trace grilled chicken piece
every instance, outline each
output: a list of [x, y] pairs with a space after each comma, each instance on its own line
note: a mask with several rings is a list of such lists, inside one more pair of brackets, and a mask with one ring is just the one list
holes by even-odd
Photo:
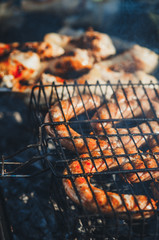
[[24, 43], [21, 47], [21, 50], [25, 50], [32, 51], [36, 52], [40, 57], [41, 60], [49, 59], [52, 58], [57, 57], [61, 55], [65, 52], [63, 48], [59, 46], [55, 43], [52, 43], [44, 41], [42, 42], [28, 42]]
[[[51, 101], [52, 103], [55, 102], [58, 98], [61, 99], [68, 99], [70, 94], [71, 95], [72, 95], [75, 89], [74, 88], [74, 81], [70, 79], [71, 80], [67, 80], [65, 79], [54, 75], [43, 73], [41, 76], [41, 81], [44, 86], [45, 86], [44, 90], [46, 95], [46, 97], [50, 98], [51, 95], [52, 97]], [[52, 84], [53, 82], [55, 86], [53, 89]], [[67, 85], [64, 85], [64, 81], [65, 83]]]
[[93, 65], [93, 60], [91, 56], [90, 58], [88, 51], [85, 49], [81, 49], [77, 48], [61, 56], [50, 61], [48, 65], [49, 70], [50, 70], [53, 74], [62, 76], [66, 78], [74, 76], [77, 76], [77, 74], [87, 70], [91, 69]]
[[[57, 76], [52, 75], [50, 74], [42, 73], [39, 79], [39, 81], [32, 82], [22, 81], [24, 82], [19, 81], [15, 82], [14, 80], [13, 84], [12, 91], [24, 93], [24, 95], [23, 99], [27, 105], [30, 101], [30, 95], [34, 86], [38, 86], [33, 89], [34, 92], [34, 96], [38, 98], [38, 101], [40, 105], [46, 107], [47, 104], [46, 101], [53, 103], [59, 98], [60, 99], [68, 99], [70, 94], [71, 96], [74, 92], [74, 81], [72, 80], [66, 80]], [[64, 81], [67, 84], [71, 84], [69, 85], [64, 85]], [[53, 83], [55, 87], [51, 87]]]
[[41, 63], [40, 60], [39, 56], [37, 54], [30, 51], [26, 52], [21, 52], [17, 50], [15, 50], [11, 53], [10, 53], [9, 57], [4, 60], [0, 62], [0, 74], [1, 82], [0, 86], [3, 87], [11, 88], [16, 86], [18, 91], [18, 89], [19, 83], [21, 86], [35, 83], [36, 81], [44, 70], [46, 68], [45, 63]]
[[140, 70], [145, 71], [143, 72], [149, 73], [151, 72], [157, 67], [158, 63], [158, 55], [154, 52], [147, 48], [139, 46], [140, 45], [134, 45], [132, 48], [114, 57], [113, 57], [109, 60], [104, 61], [98, 64], [99, 65], [102, 67], [108, 67], [110, 70], [119, 72], [121, 71], [130, 72], [134, 72]]
[[[130, 80], [132, 84], [136, 84], [140, 81], [145, 84], [149, 84], [150, 82], [157, 83], [157, 79], [153, 76], [146, 73], [142, 71], [136, 71], [132, 73], [126, 72], [122, 70], [117, 72], [117, 71], [110, 70], [110, 69], [104, 66], [101, 67], [101, 66], [97, 64], [97, 65], [92, 68], [88, 73], [77, 79], [77, 83], [79, 84], [83, 84], [87, 81], [90, 85], [89, 89], [85, 87], [86, 93], [88, 90], [88, 93], [90, 88], [92, 92], [96, 91], [94, 92], [98, 95], [100, 95], [103, 93], [108, 100], [111, 96], [113, 92], [113, 84], [117, 84], [120, 79], [120, 83], [124, 84], [128, 84]], [[100, 84], [104, 84], [102, 87], [102, 91], [101, 88], [97, 85], [96, 84], [98, 80]], [[81, 92], [83, 87], [81, 85]], [[107, 82], [110, 81], [110, 84]], [[106, 83], [108, 83], [107, 85], [106, 87]]]
[[93, 56], [95, 61], [100, 61], [103, 59], [107, 58], [107, 57], [115, 54], [116, 52], [116, 50], [110, 37], [106, 34], [97, 32], [90, 29], [85, 32], [79, 37], [72, 38], [66, 47], [66, 49], [79, 48], [83, 49], [87, 49], [89, 52], [89, 54]]
[[56, 33], [49, 33], [44, 36], [44, 41], [49, 43], [52, 44], [57, 44], [55, 45], [59, 46], [63, 48], [66, 48], [67, 44], [70, 42], [71, 38], [72, 37]]
[[38, 54], [41, 60], [47, 60], [61, 55], [65, 52], [63, 48], [55, 43], [54, 42], [44, 41], [42, 42], [33, 42], [17, 43], [18, 42], [8, 44], [2, 43], [0, 43], [0, 57], [5, 57], [8, 53], [8, 55], [15, 49], [20, 50], [18, 51], [26, 52], [30, 51], [34, 52]]
[[102, 59], [106, 59], [107, 57], [115, 54], [116, 50], [110, 37], [106, 34], [97, 32], [90, 29], [83, 33], [79, 36], [73, 37], [59, 34], [51, 33], [45, 35], [44, 37], [44, 41], [51, 43], [57, 44], [59, 46], [64, 48], [66, 52], [68, 52], [78, 48], [79, 49], [87, 49], [88, 52], [90, 56], [92, 56], [95, 62], [101, 61]]

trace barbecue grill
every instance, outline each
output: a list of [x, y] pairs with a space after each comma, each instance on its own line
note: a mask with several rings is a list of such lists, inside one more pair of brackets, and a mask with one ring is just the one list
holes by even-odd
[[[154, 89], [154, 91], [158, 88], [158, 84], [151, 83], [146, 85], [141, 83], [135, 85], [130, 82], [127, 84], [122, 84], [119, 80], [118, 84], [112, 84], [108, 81], [105, 85], [97, 83], [90, 85], [86, 84], [82, 85], [65, 85], [55, 86], [54, 84], [47, 86], [42, 85], [34, 88], [32, 92], [31, 101], [31, 105], [34, 121], [40, 130], [41, 150], [45, 156], [44, 158], [52, 172], [51, 191], [51, 200], [57, 216], [60, 225], [63, 223], [64, 228], [63, 233], [65, 237], [69, 236], [68, 239], [72, 238], [83, 239], [137, 239], [158, 239], [158, 209], [149, 210], [154, 212], [154, 216], [147, 220], [144, 216], [144, 210], [139, 209], [139, 213], [142, 215], [141, 220], [134, 220], [130, 211], [126, 210], [126, 218], [120, 217], [112, 206], [112, 217], [102, 214], [98, 206], [98, 213], [91, 213], [84, 208], [74, 182], [76, 175], [72, 174], [69, 169], [69, 164], [73, 159], [77, 159], [81, 162], [86, 159], [81, 158], [74, 144], [75, 149], [74, 153], [62, 147], [60, 140], [61, 139], [56, 132], [55, 126], [59, 124], [70, 125], [74, 129], [81, 134], [81, 138], [85, 141], [86, 137], [94, 137], [98, 142], [99, 137], [91, 126], [92, 121], [91, 119], [92, 115], [97, 109], [92, 112], [86, 112], [80, 116], [75, 115], [75, 118], [70, 120], [69, 122], [53, 122], [49, 123], [55, 132], [55, 136], [51, 137], [46, 134], [45, 128], [47, 125], [44, 121], [45, 114], [48, 112], [52, 104], [52, 94], [56, 94], [57, 100], [59, 103], [63, 98], [63, 94], [66, 90], [70, 99], [78, 93], [82, 100], [82, 94], [87, 92], [91, 95], [96, 93], [97, 89], [101, 91], [100, 96], [102, 97], [103, 103], [107, 104], [106, 93], [111, 90], [113, 93], [117, 89], [121, 88], [123, 89], [128, 86], [135, 91], [135, 87], [142, 87], [145, 92], [147, 87]], [[117, 192], [121, 197], [121, 194], [132, 194], [133, 196], [141, 194], [146, 195], [149, 199], [157, 197], [156, 192], [159, 191], [158, 185], [150, 172], [157, 170], [156, 168], [152, 169], [148, 168], [138, 170], [134, 169], [130, 170], [121, 170], [120, 164], [118, 169], [100, 172], [96, 171], [91, 181], [95, 186], [104, 189], [106, 196], [108, 192]], [[141, 181], [139, 176], [139, 183], [131, 184], [127, 181], [126, 174], [134, 171], [137, 174], [142, 171], [148, 171], [151, 176], [151, 180], [147, 182]], [[80, 204], [78, 205], [74, 203], [67, 196], [63, 187], [62, 180], [65, 178], [69, 178], [78, 197]], [[140, 123], [145, 122], [148, 124], [151, 121], [158, 121], [158, 118], [144, 118], [143, 116], [139, 118], [122, 119], [122, 125], [120, 126], [128, 129], [133, 126], [139, 126]], [[119, 119], [110, 119], [114, 126], [117, 130], [117, 126], [115, 123]], [[68, 171], [68, 174], [64, 176], [63, 171], [66, 167]], [[84, 172], [79, 175], [87, 178], [88, 174]], [[122, 143], [121, 135], [117, 134], [115, 134]], [[106, 133], [103, 135], [108, 139], [113, 135], [106, 135]], [[147, 135], [157, 136], [157, 134], [152, 132]], [[146, 136], [142, 131], [137, 135]], [[58, 95], [58, 87], [63, 88]], [[90, 158], [93, 163], [94, 160], [90, 152]], [[70, 137], [66, 137], [73, 141], [73, 138], [70, 133]], [[142, 153], [138, 150], [138, 153], [142, 159]], [[133, 139], [133, 135], [129, 132], [129, 136]], [[74, 87], [74, 92], [68, 89]], [[48, 97], [48, 87], [51, 94]], [[101, 123], [106, 120], [96, 120]], [[147, 142], [146, 150], [150, 148]], [[116, 161], [119, 155], [115, 155]], [[151, 105], [151, 99], [148, 99], [150, 103]], [[93, 135], [89, 134], [93, 131]], [[128, 159], [131, 155], [127, 155]], [[95, 198], [94, 201], [98, 204]]]
[[[62, 173], [65, 168], [69, 169], [69, 163], [74, 159], [78, 159], [83, 162], [76, 150], [74, 153], [62, 147], [58, 134], [53, 138], [46, 134], [44, 118], [53, 103], [53, 97], [54, 95], [59, 103], [67, 92], [67, 97], [71, 97], [78, 93], [80, 96], [86, 92], [90, 94], [99, 93], [103, 102], [107, 103], [106, 95], [109, 91], [113, 92], [118, 88], [122, 88], [129, 86], [132, 88], [139, 86], [143, 88], [150, 87], [154, 89], [158, 88], [158, 84], [144, 84], [140, 83], [135, 85], [131, 83], [123, 85], [119, 80], [118, 84], [113, 85], [109, 82], [102, 85], [100, 83], [89, 85], [62, 85], [58, 87], [53, 85], [47, 86], [40, 85], [34, 88], [32, 94], [30, 104], [30, 112], [32, 113], [33, 131], [29, 132], [30, 136], [34, 132], [35, 137], [33, 141], [25, 147], [13, 135], [12, 139], [17, 148], [16, 152], [10, 155], [12, 148], [11, 144], [6, 141], [6, 145], [3, 150], [4, 152], [0, 162], [1, 168], [0, 176], [3, 180], [2, 185], [5, 197], [10, 198], [15, 195], [17, 199], [13, 199], [12, 204], [8, 203], [8, 198], [2, 205], [3, 210], [7, 204], [7, 212], [9, 217], [9, 221], [6, 225], [5, 216], [1, 211], [2, 227], [0, 230], [1, 234], [5, 240], [11, 238], [8, 232], [13, 231], [15, 239], [62, 239], [114, 239], [118, 240], [125, 239], [139, 239], [150, 240], [159, 238], [158, 227], [158, 209], [153, 210], [154, 214], [151, 218], [145, 220], [143, 211], [139, 210], [139, 214], [143, 217], [140, 221], [135, 221], [132, 217], [131, 212], [126, 211], [127, 218], [121, 218], [112, 208], [112, 216], [107, 216], [98, 211], [98, 213], [89, 212], [83, 208], [82, 204], [77, 205], [67, 196], [63, 187], [62, 180], [67, 177], [72, 181], [75, 191], [78, 195], [74, 180], [76, 176], [70, 173], [66, 176]], [[51, 10], [42, 12], [28, 12], [22, 9], [21, 1], [10, 1], [6, 11], [7, 15], [1, 16], [0, 33], [0, 41], [5, 42], [9, 42], [18, 41], [22, 42], [29, 41], [41, 41], [45, 33], [52, 32], [57, 32], [61, 28], [69, 27], [75, 29], [87, 29], [91, 25], [94, 29], [110, 34], [116, 47], [118, 52], [122, 51], [131, 47], [135, 42], [152, 49], [158, 54], [158, 25], [156, 21], [158, 12], [158, 1], [141, 1], [135, 0], [119, 1], [114, 11], [110, 13], [109, 17], [101, 5], [99, 12], [98, 6], [105, 1], [92, 1], [94, 5], [92, 16], [89, 7], [84, 0], [75, 13], [70, 17], [66, 14], [58, 14]], [[159, 189], [158, 182], [152, 177], [151, 173], [157, 169], [145, 169], [139, 170], [133, 169], [128, 171], [124, 170], [123, 171], [119, 165], [118, 169], [101, 172], [96, 172], [91, 179], [91, 183], [95, 186], [102, 188], [105, 192], [111, 191], [121, 194], [125, 193], [133, 195], [140, 194], [146, 195], [149, 199], [154, 198], [157, 202]], [[90, 132], [93, 131], [93, 138], [98, 140], [99, 136], [94, 132], [91, 126], [91, 118], [96, 109], [91, 112], [87, 112], [69, 121], [70, 125], [81, 134], [82, 138], [90, 137]], [[132, 172], [138, 174], [142, 171], [149, 171], [151, 176], [151, 180], [147, 182], [140, 181], [136, 184], [130, 184], [127, 179], [126, 174]], [[138, 119], [123, 120], [121, 127], [129, 127], [138, 125], [146, 120], [142, 117]], [[25, 196], [30, 191], [29, 199], [32, 199], [32, 190], [38, 188], [40, 197], [35, 197], [35, 202], [30, 200], [32, 204], [25, 203]], [[43, 183], [44, 188], [50, 187], [49, 198], [44, 190], [38, 186]], [[39, 232], [45, 233], [47, 228], [52, 233], [42, 236]], [[54, 130], [58, 123], [53, 122], [50, 124]], [[157, 117], [154, 119], [146, 119], [147, 122], [152, 121], [158, 121]], [[0, 93], [6, 95], [10, 98], [11, 92]], [[32, 189], [26, 189], [27, 184], [33, 185]], [[24, 198], [24, 203], [22, 206], [19, 197]], [[116, 120], [110, 119], [116, 128]], [[59, 87], [63, 89], [59, 95], [58, 91]], [[153, 131], [149, 135], [158, 136]], [[87, 177], [87, 174], [83, 171], [82, 176]], [[16, 102], [17, 109], [22, 108]], [[24, 190], [24, 196], [18, 194]], [[29, 207], [25, 215], [25, 206]], [[158, 71], [153, 74], [158, 78]], [[104, 132], [103, 137], [110, 137]], [[147, 143], [145, 151], [150, 148]], [[151, 19], [148, 13], [153, 13]], [[140, 135], [147, 136], [142, 131]], [[138, 151], [138, 154], [142, 157], [142, 153]], [[40, 184], [34, 185], [37, 180]], [[3, 122], [2, 128], [6, 129]], [[23, 235], [28, 231], [28, 236]], [[92, 163], [94, 159], [90, 156]], [[13, 190], [18, 192], [12, 194]], [[116, 136], [121, 139], [121, 135]], [[132, 155], [128, 155], [128, 160]], [[42, 207], [41, 202], [45, 202]], [[10, 184], [14, 187], [9, 188]], [[5, 118], [6, 122], [9, 118]], [[130, 133], [129, 136], [134, 137]], [[117, 160], [118, 156], [114, 156]], [[45, 179], [47, 174], [47, 182]], [[41, 212], [44, 217], [41, 217]], [[69, 138], [73, 141], [72, 137]]]

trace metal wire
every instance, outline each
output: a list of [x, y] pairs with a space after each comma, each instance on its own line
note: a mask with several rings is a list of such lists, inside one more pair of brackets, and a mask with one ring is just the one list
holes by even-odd
[[[21, 178], [19, 177], [26, 178], [33, 177], [43, 173], [44, 172], [49, 170], [48, 167], [44, 169], [38, 170], [39, 169], [33, 165], [36, 164], [44, 160], [45, 156], [40, 154], [39, 149], [40, 143], [36, 143], [38, 144], [32, 144], [28, 145], [25, 147], [12, 154], [7, 156], [2, 155], [0, 162], [1, 167], [1, 171], [0, 176], [2, 178]], [[40, 163], [40, 167], [41, 165], [43, 163]]]
[[[87, 223], [90, 219], [90, 213], [87, 212], [82, 205], [81, 199], [74, 182], [74, 179], [80, 176], [84, 177], [89, 187], [98, 210], [98, 217], [104, 226], [105, 222], [105, 217], [101, 212], [89, 181], [88, 182], [88, 177], [92, 177], [92, 173], [86, 173], [82, 163], [85, 160], [90, 159], [96, 171], [93, 174], [94, 178], [98, 177], [98, 180], [105, 178], [107, 180], [100, 181], [100, 187], [103, 189], [111, 207], [115, 222], [116, 236], [120, 233], [120, 222], [119, 217], [111, 204], [108, 194], [107, 195], [108, 190], [114, 192], [118, 193], [126, 210], [127, 217], [128, 221], [127, 225], [129, 230], [127, 235], [130, 240], [134, 233], [134, 227], [136, 223], [132, 218], [132, 213], [128, 210], [122, 197], [122, 193], [132, 194], [139, 209], [143, 222], [139, 224], [141, 228], [139, 232], [141, 239], [145, 238], [146, 227], [147, 221], [144, 216], [144, 210], [141, 210], [135, 196], [139, 194], [146, 195], [150, 203], [152, 198], [154, 198], [154, 190], [150, 189], [150, 183], [153, 183], [156, 190], [159, 191], [159, 187], [152, 175], [154, 171], [159, 171], [159, 168], [149, 168], [144, 160], [143, 156], [150, 155], [156, 162], [159, 167], [157, 157], [158, 153], [152, 154], [147, 138], [151, 136], [157, 139], [158, 133], [154, 133], [150, 125], [150, 121], [155, 121], [159, 122], [159, 120], [153, 108], [151, 100], [146, 92], [146, 88], [149, 87], [154, 90], [157, 98], [158, 94], [156, 90], [159, 86], [158, 84], [142, 84], [141, 82], [137, 84], [132, 84], [131, 81], [127, 84], [121, 84], [120, 80], [117, 84], [112, 84], [108, 81], [105, 85], [98, 82], [95, 84], [79, 84], [47, 85], [41, 85], [33, 89], [32, 93], [31, 104], [34, 117], [39, 124], [40, 128], [45, 132], [45, 127], [50, 125], [54, 132], [54, 136], [49, 136], [45, 133], [41, 136], [42, 140], [41, 143], [45, 150], [46, 156], [46, 160], [55, 178], [58, 185], [62, 184], [61, 180], [65, 178], [69, 178], [76, 194], [83, 212], [82, 217]], [[109, 102], [106, 97], [106, 93], [111, 90], [114, 95], [117, 89], [122, 89], [123, 92], [127, 101], [133, 117], [128, 119], [124, 118], [118, 102], [116, 98], [114, 99], [120, 111], [121, 119], [111, 118], [111, 113], [107, 104]], [[82, 97], [84, 93], [90, 94], [90, 96], [93, 100], [93, 94], [99, 93], [109, 113], [110, 119], [102, 119], [92, 120], [89, 112], [87, 111]], [[128, 155], [121, 137], [129, 136], [132, 140], [137, 150], [137, 153], [146, 167], [142, 169], [136, 169], [131, 160], [136, 153], [130, 154]], [[140, 87], [142, 88], [154, 114], [153, 117], [146, 118], [144, 114], [140, 100], [136, 94], [135, 87]], [[102, 136], [106, 138], [109, 144], [112, 154], [111, 158], [113, 158], [118, 167], [115, 169], [110, 169], [106, 162], [111, 156], [105, 156], [100, 146], [99, 140]], [[143, 113], [141, 117], [135, 118], [133, 111], [124, 90], [126, 87], [132, 88], [139, 107]], [[68, 121], [65, 120], [65, 115], [60, 101], [67, 97], [72, 105], [75, 118]], [[64, 121], [58, 122], [53, 122], [50, 109], [54, 101], [58, 102], [63, 116]], [[89, 157], [83, 158], [82, 159], [74, 143], [74, 139], [78, 139], [81, 138], [84, 142], [88, 150]], [[71, 98], [76, 95], [80, 96], [83, 107], [85, 111], [82, 117], [77, 116], [76, 111], [73, 105]], [[93, 157], [87, 142], [86, 138], [91, 138], [96, 139], [101, 156], [97, 157]], [[115, 136], [121, 144], [124, 150], [125, 154], [115, 154], [110, 138]], [[141, 152], [134, 139], [135, 136], [142, 136], [149, 152]], [[70, 170], [69, 165], [71, 161], [75, 161], [79, 161], [82, 172], [79, 174], [73, 174]], [[118, 160], [120, 157], [125, 157], [132, 166], [132, 169], [123, 170]], [[68, 139], [72, 141], [74, 149], [73, 153], [64, 148], [60, 142], [65, 139]], [[62, 123], [67, 129], [69, 136], [67, 137], [62, 137], [58, 135], [57, 126]], [[99, 158], [102, 159], [108, 171], [99, 172], [94, 161]], [[116, 130], [116, 134], [107, 134], [103, 125], [106, 122], [111, 123], [113, 128]], [[116, 123], [122, 120], [124, 123], [124, 128], [128, 129], [128, 134], [119, 134], [118, 128]], [[143, 182], [140, 178], [139, 172], [148, 172], [150, 176], [150, 182]], [[136, 175], [138, 180], [138, 184], [130, 184], [127, 178], [128, 175], [133, 173]], [[99, 136], [91, 125], [96, 122], [101, 124], [103, 131]], [[73, 124], [75, 131], [77, 128], [80, 132], [80, 136], [73, 137], [68, 126]], [[60, 187], [61, 195], [65, 201], [66, 205], [68, 203], [67, 207], [70, 208], [70, 201], [66, 195], [64, 189]], [[129, 121], [138, 127], [139, 133], [131, 134]], [[144, 122], [149, 126], [150, 132], [145, 134], [139, 125]], [[50, 119], [50, 123], [44, 123], [44, 117], [46, 112], [49, 112]], [[153, 235], [157, 240], [158, 234], [158, 226], [156, 225], [155, 232], [149, 235]], [[158, 209], [152, 209], [155, 213], [156, 222], [158, 222]], [[98, 112], [95, 101], [93, 101], [94, 107], [94, 112]], [[85, 230], [83, 231], [91, 230], [90, 226], [83, 226]], [[79, 223], [79, 214], [75, 214], [77, 222]], [[67, 175], [62, 174], [65, 167], [67, 170]], [[63, 200], [60, 207], [66, 210], [64, 207], [64, 202]], [[56, 194], [53, 195], [58, 202], [59, 198]], [[122, 175], [124, 179], [124, 185], [123, 182], [119, 176]], [[94, 213], [92, 217], [96, 218], [97, 217]], [[38, 95], [35, 93], [38, 89], [39, 89]], [[73, 209], [77, 209], [76, 203]], [[44, 115], [40, 115], [43, 110]], [[113, 236], [112, 232], [109, 237]], [[93, 132], [90, 136], [89, 132]], [[61, 214], [65, 215], [65, 211]], [[97, 222], [95, 226], [97, 229]], [[60, 93], [58, 92], [61, 87]]]

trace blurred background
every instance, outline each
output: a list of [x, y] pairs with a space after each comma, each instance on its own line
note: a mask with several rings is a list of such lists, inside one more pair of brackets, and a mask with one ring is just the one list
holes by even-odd
[[159, 33], [159, 0], [78, 0], [16, 0], [2, 1], [0, 3], [0, 42], [27, 41], [37, 41], [42, 40], [45, 33], [52, 32], [59, 32], [67, 34], [74, 34], [74, 29], [79, 32], [88, 28], [92, 26], [95, 30], [107, 33], [125, 40], [134, 41], [145, 46], [151, 45], [151, 47], [158, 47]]

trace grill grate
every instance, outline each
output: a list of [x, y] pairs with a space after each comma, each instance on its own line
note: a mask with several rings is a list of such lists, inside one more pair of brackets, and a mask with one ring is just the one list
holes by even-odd
[[[159, 170], [159, 167], [152, 168], [136, 169], [131, 163], [132, 169], [124, 170], [119, 162], [119, 157], [127, 157], [129, 164], [134, 154], [127, 153], [125, 146], [122, 140], [122, 136], [129, 136], [133, 142], [141, 159], [144, 159], [145, 152], [149, 149], [151, 156], [155, 161], [158, 167], [157, 156], [159, 152], [152, 153], [149, 144], [147, 140], [147, 136], [152, 136], [157, 140], [158, 133], [155, 133], [151, 127], [151, 123], [159, 120], [156, 114], [155, 116], [146, 118], [140, 100], [136, 94], [136, 87], [140, 87], [144, 92], [150, 106], [151, 110], [155, 113], [150, 99], [146, 91], [147, 87], [153, 89], [156, 96], [158, 98], [157, 90], [159, 85], [154, 83], [146, 84], [139, 83], [137, 84], [132, 84], [131, 81], [127, 84], [122, 84], [119, 80], [118, 84], [111, 84], [109, 81], [105, 84], [95, 83], [97, 84], [71, 85], [62, 84], [64, 85], [55, 86], [54, 84], [45, 86], [43, 85], [34, 87], [32, 92], [31, 101], [31, 105], [35, 126], [40, 133], [41, 152], [53, 174], [51, 195], [51, 199], [55, 209], [56, 204], [58, 213], [60, 211], [59, 220], [65, 222], [65, 227], [64, 231], [66, 235], [70, 235], [82, 239], [89, 237], [93, 239], [98, 237], [108, 239], [153, 239], [158, 239], [158, 209], [153, 208], [151, 198], [157, 200], [157, 193], [159, 190], [158, 182], [153, 177], [153, 172]], [[106, 105], [107, 110], [109, 110], [108, 105], [109, 100], [105, 96], [115, 93], [117, 89], [122, 89], [125, 95], [125, 87], [129, 87], [133, 90], [142, 113], [141, 117], [135, 118], [133, 110], [128, 102], [133, 118], [125, 119], [118, 103], [117, 98], [114, 98], [122, 117], [121, 119], [113, 118], [105, 120], [100, 119], [94, 120], [90, 119], [97, 110], [96, 102], [93, 100], [94, 108], [91, 112], [87, 111], [83, 99], [83, 94], [88, 93], [92, 99], [94, 94], [101, 95], [102, 103]], [[75, 180], [79, 176], [84, 178], [87, 182], [98, 210], [97, 213], [91, 213], [84, 208], [80, 195], [76, 187]], [[77, 95], [80, 96], [81, 102], [85, 111], [82, 115], [77, 116], [76, 111], [73, 104], [74, 118], [67, 122], [61, 104], [61, 100], [69, 98], [71, 103], [71, 98]], [[104, 190], [104, 192], [112, 208], [112, 219], [102, 213], [88, 179], [91, 175], [91, 184]], [[96, 139], [100, 155], [108, 169], [105, 171], [101, 172], [96, 168], [95, 161], [98, 157], [94, 157], [89, 148], [87, 139], [91, 138]], [[50, 108], [55, 101], [59, 103], [64, 119], [62, 122], [56, 122], [44, 123], [44, 118], [47, 112], [51, 115]], [[142, 220], [136, 221], [132, 216], [132, 212], [129, 211], [123, 199], [122, 194], [130, 194], [134, 196], [135, 202], [140, 210], [136, 211], [142, 216]], [[99, 141], [102, 136], [107, 140], [112, 152], [112, 156], [115, 160], [118, 168], [114, 169], [109, 169], [107, 161], [110, 157], [103, 154]], [[124, 217], [119, 216], [112, 205], [107, 192], [113, 192], [118, 193], [126, 210]], [[135, 196], [141, 194], [146, 196], [151, 204], [152, 210], [154, 214], [150, 219], [146, 219], [144, 214], [145, 210], [141, 210]], [[70, 179], [72, 186], [80, 204], [75, 204], [66, 194], [62, 183], [63, 179]], [[87, 148], [89, 156], [85, 158], [80, 156], [74, 140], [79, 138], [83, 140]], [[125, 151], [124, 154], [116, 154], [110, 141], [111, 137], [117, 137]], [[85, 172], [82, 162], [89, 158], [96, 170], [92, 178], [92, 173]], [[134, 136], [143, 136], [146, 146], [142, 153], [134, 140]], [[70, 169], [70, 163], [78, 159], [82, 172], [73, 174]], [[57, 128], [60, 124], [65, 125], [70, 136], [64, 137], [58, 136]], [[108, 134], [103, 126], [106, 121], [112, 124], [112, 127], [116, 130], [116, 134]], [[61, 141], [63, 139], [72, 141], [73, 151], [68, 150], [63, 147]], [[138, 183], [131, 184], [126, 177], [131, 173], [137, 174]], [[98, 135], [91, 124], [96, 122], [101, 123], [103, 132]], [[148, 172], [150, 176], [150, 181], [142, 181], [140, 178], [140, 172]], [[140, 124], [145, 122], [149, 127], [150, 132], [145, 134], [141, 129]], [[54, 136], [47, 136], [45, 129], [49, 125], [54, 131]], [[68, 125], [78, 132], [81, 136], [72, 136]], [[139, 132], [132, 135], [130, 130], [133, 126], [138, 126]], [[120, 134], [118, 130], [123, 128], [127, 129], [128, 133]], [[62, 171], [67, 168], [67, 175]]]
[[0, 173], [0, 178], [27, 178], [36, 176], [48, 170], [45, 165], [44, 158], [45, 156], [40, 154], [40, 143], [36, 143], [38, 144], [30, 144], [17, 151], [12, 154], [7, 156], [3, 155], [0, 161], [1, 170]]

